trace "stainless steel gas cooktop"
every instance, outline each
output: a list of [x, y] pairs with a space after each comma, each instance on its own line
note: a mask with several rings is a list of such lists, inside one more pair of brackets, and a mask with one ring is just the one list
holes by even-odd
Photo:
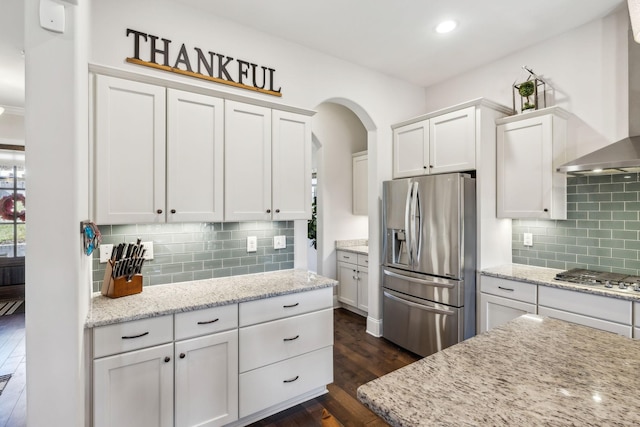
[[605, 288], [640, 292], [640, 276], [635, 276], [617, 273], [606, 272], [577, 268], [559, 273], [555, 276], [556, 280], [585, 285], [588, 285], [596, 287], [600, 286]]

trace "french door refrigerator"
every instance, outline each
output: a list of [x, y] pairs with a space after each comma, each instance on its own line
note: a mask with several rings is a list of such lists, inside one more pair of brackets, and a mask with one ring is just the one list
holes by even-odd
[[383, 299], [383, 337], [421, 356], [429, 355], [475, 335], [476, 201], [475, 179], [468, 174], [450, 173], [387, 181], [383, 183]]

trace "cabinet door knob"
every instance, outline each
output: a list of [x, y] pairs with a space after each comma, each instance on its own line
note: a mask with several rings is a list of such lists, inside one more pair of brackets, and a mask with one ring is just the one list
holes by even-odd
[[167, 358], [166, 356], [164, 360], [166, 363], [170, 362], [171, 358], [167, 356]]
[[271, 209], [267, 209], [266, 212], [267, 213], [271, 213]]
[[276, 209], [275, 211], [276, 213], [280, 213], [280, 209]]
[[423, 165], [423, 169], [427, 169], [427, 168], [426, 164], [424, 167]]
[[434, 168], [434, 166], [433, 165], [429, 165], [429, 168]]
[[171, 212], [173, 214], [177, 213], [176, 212], [176, 210], [175, 209], [171, 209], [170, 213]]
[[186, 357], [185, 353], [180, 353], [180, 356], [179, 354], [180, 359], [184, 359]]
[[163, 212], [163, 210], [162, 209], [158, 209], [156, 212], [158, 213], [156, 214], [162, 214]]
[[543, 209], [544, 212], [548, 212], [548, 209], [546, 208]]

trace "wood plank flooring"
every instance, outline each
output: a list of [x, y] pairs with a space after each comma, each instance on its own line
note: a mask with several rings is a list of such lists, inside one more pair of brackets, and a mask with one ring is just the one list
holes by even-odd
[[279, 427], [320, 426], [322, 409], [326, 408], [344, 427], [367, 426], [386, 426], [386, 423], [357, 400], [356, 391], [359, 386], [378, 377], [418, 360], [420, 357], [404, 350], [382, 338], [376, 338], [366, 333], [366, 319], [344, 309], [335, 309], [334, 314], [334, 383], [327, 386], [329, 393], [264, 419], [251, 425], [253, 427]]
[[13, 374], [0, 396], [0, 427], [26, 427], [26, 393], [25, 344], [24, 313], [5, 316], [0, 316], [0, 375]]
[[[323, 408], [327, 409], [334, 417], [346, 427], [365, 426], [386, 426], [385, 422], [365, 407], [357, 400], [356, 391], [359, 386], [380, 376], [418, 360], [419, 356], [408, 352], [381, 338], [376, 338], [365, 333], [367, 319], [343, 309], [335, 309], [334, 314], [334, 382], [328, 386], [329, 393], [296, 406], [253, 424], [254, 427], [296, 427], [319, 426]], [[0, 397], [0, 427], [26, 427], [26, 419], [24, 313], [8, 316], [0, 316], [0, 376], [9, 373], [13, 375]]]

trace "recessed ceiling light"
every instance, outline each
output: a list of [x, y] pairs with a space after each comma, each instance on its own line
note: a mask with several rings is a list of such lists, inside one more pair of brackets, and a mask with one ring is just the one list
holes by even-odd
[[435, 30], [439, 33], [444, 34], [442, 33], [447, 33], [453, 31], [457, 26], [457, 22], [456, 22], [452, 20], [447, 20], [449, 21], [444, 21], [439, 24], [438, 25]]

